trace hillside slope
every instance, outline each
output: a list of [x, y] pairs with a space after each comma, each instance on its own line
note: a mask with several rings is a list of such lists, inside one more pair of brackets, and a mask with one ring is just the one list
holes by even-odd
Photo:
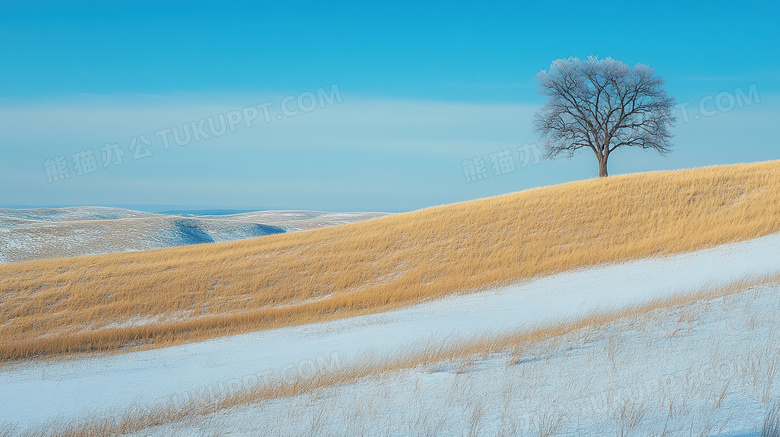
[[54, 222], [23, 220], [0, 217], [0, 262], [14, 262], [63, 257], [69, 257], [157, 249], [186, 245], [229, 241], [257, 237], [285, 232], [281, 227], [227, 220], [174, 217], [154, 217]]
[[[780, 362], [780, 318], [780, 285], [774, 284], [748, 288], [738, 293], [642, 312], [598, 326], [588, 325], [537, 341], [521, 341], [497, 352], [465, 354], [443, 362], [423, 363], [410, 369], [336, 383], [285, 396], [253, 399], [198, 414], [190, 409], [164, 424], [139, 430], [134, 436], [179, 436], [219, 434], [234, 436], [280, 435], [374, 435], [391, 436], [430, 435], [460, 437], [468, 435], [491, 436], [675, 436], [762, 437], [778, 435], [763, 431], [774, 406], [775, 430], [780, 426], [780, 384], [775, 380]], [[227, 393], [210, 387], [192, 393], [203, 397], [200, 405], [218, 404], [207, 399], [216, 391], [227, 399]], [[304, 375], [312, 374], [310, 361], [304, 361], [309, 366], [298, 371]], [[316, 367], [325, 371], [335, 358]]]
[[663, 254], [679, 253], [757, 237], [780, 231], [780, 161], [628, 175], [565, 184], [379, 218], [341, 226], [219, 244], [191, 246], [154, 251], [1, 265], [0, 356], [4, 360], [52, 354], [124, 349], [130, 346], [156, 347], [230, 334], [378, 312], [452, 293], [477, 290], [571, 269]]
[[[664, 301], [680, 304], [699, 297], [693, 291], [706, 284], [705, 295], [718, 295], [743, 288], [747, 283], [772, 284], [780, 297], [780, 258], [763, 255], [780, 249], [780, 232], [769, 236], [688, 253], [634, 261], [562, 273], [484, 292], [453, 296], [392, 311], [312, 324], [268, 330], [155, 350], [61, 362], [57, 360], [9, 365], [0, 373], [0, 422], [16, 421], [35, 426], [56, 417], [68, 420], [86, 416], [96, 418], [96, 412], [130, 411], [132, 405], [156, 405], [174, 402], [177, 410], [190, 411], [186, 403], [193, 398], [203, 402], [211, 395], [227, 396], [226, 387], [243, 389], [245, 398], [252, 398], [253, 384], [261, 382], [260, 377], [288, 376], [291, 364], [319, 362], [335, 356], [344, 367], [363, 362], [363, 357], [375, 357], [378, 368], [415, 356], [436, 357], [421, 352], [432, 346], [436, 350], [452, 350], [465, 355], [475, 340], [490, 332], [498, 350], [515, 349], [502, 340], [547, 327], [560, 334], [567, 322], [594, 327], [603, 325], [609, 314], [633, 314], [636, 308], [654, 308]], [[756, 335], [761, 345], [769, 343], [765, 337]], [[745, 347], [748, 336], [738, 336]], [[359, 435], [382, 435], [373, 431]], [[780, 302], [776, 301], [772, 307], [780, 309]], [[309, 435], [305, 432], [295, 432], [291, 435]], [[192, 416], [203, 417], [196, 409]], [[596, 313], [605, 317], [587, 317]]]
[[229, 215], [186, 215], [156, 214], [117, 208], [95, 207], [71, 207], [65, 208], [13, 209], [0, 209], [0, 263], [157, 249], [195, 244], [232, 241], [286, 232], [303, 230], [354, 222], [384, 215], [383, 213], [331, 213], [311, 211], [263, 211]]
[[356, 222], [384, 216], [389, 214], [377, 212], [356, 212], [340, 213], [313, 211], [285, 210], [270, 210], [226, 215], [214, 216], [204, 215], [200, 218], [212, 218], [226, 220], [245, 221], [256, 223], [261, 223], [282, 228], [289, 232], [313, 229]]
[[132, 210], [122, 208], [104, 207], [78, 206], [80, 207], [48, 208], [14, 209], [0, 208], [0, 217], [43, 222], [60, 222], [94, 220], [112, 220], [128, 218], [163, 217], [163, 214], [159, 214]]

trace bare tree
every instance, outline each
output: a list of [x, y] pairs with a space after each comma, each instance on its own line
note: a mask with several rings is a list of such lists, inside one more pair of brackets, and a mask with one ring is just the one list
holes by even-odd
[[626, 64], [609, 58], [600, 60], [591, 56], [585, 62], [576, 58], [560, 59], [553, 62], [549, 71], [543, 70], [537, 76], [541, 93], [547, 97], [547, 103], [535, 114], [534, 125], [535, 131], [542, 137], [548, 159], [566, 153], [570, 158], [579, 148], [591, 148], [597, 157], [600, 177], [607, 177], [607, 164], [610, 154], [619, 147], [630, 146], [656, 150], [663, 155], [670, 151], [672, 135], [669, 130], [676, 120], [674, 113], [674, 101], [663, 88], [664, 81], [646, 65], [638, 64], [632, 68]]

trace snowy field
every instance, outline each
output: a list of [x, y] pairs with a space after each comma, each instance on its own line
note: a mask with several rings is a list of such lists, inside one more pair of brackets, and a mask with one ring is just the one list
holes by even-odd
[[[218, 388], [255, 381], [266, 375], [280, 375], [303, 364], [336, 362], [344, 366], [371, 354], [389, 356], [418, 348], [429, 342], [440, 344], [471, 338], [486, 332], [499, 334], [599, 311], [606, 311], [755, 276], [780, 273], [780, 234], [687, 254], [636, 261], [568, 272], [490, 291], [448, 298], [391, 312], [223, 338], [163, 349], [73, 360], [31, 363], [10, 366], [0, 369], [0, 422], [18, 423], [22, 428], [53, 419], [64, 420], [97, 416], [133, 405], [157, 405]], [[611, 357], [634, 361], [610, 361], [608, 374], [598, 352], [604, 345], [575, 339], [561, 351], [529, 351], [517, 365], [507, 366], [508, 357], [493, 357], [475, 363], [471, 372], [451, 372], [446, 365], [439, 370], [405, 373], [386, 380], [362, 382], [330, 391], [320, 404], [316, 394], [275, 402], [261, 408], [236, 411], [216, 417], [241, 429], [241, 414], [266, 414], [274, 406], [313, 421], [312, 426], [325, 430], [340, 427], [338, 414], [323, 410], [331, 399], [344, 412], [360, 404], [352, 401], [378, 392], [390, 408], [406, 408], [406, 414], [426, 414], [435, 428], [441, 419], [436, 401], [449, 398], [448, 422], [440, 428], [458, 436], [463, 417], [483, 412], [485, 435], [492, 435], [498, 420], [495, 397], [479, 394], [504, 392], [502, 378], [517, 378], [511, 393], [525, 393], [528, 398], [558, 395], [564, 407], [591, 392], [608, 394], [612, 387], [623, 387], [625, 378], [635, 378], [653, 370], [665, 377], [668, 370], [689, 380], [696, 375], [684, 375], [690, 364], [704, 354], [715, 359], [762, 357], [754, 366], [756, 378], [769, 374], [767, 363], [776, 358], [777, 327], [768, 322], [777, 319], [778, 289], [771, 288], [739, 296], [747, 302], [723, 305], [734, 309], [734, 320], [714, 302], [707, 307], [713, 314], [691, 309], [686, 317], [660, 315], [659, 327], [645, 328], [640, 336], [627, 329]], [[669, 398], [664, 406], [675, 419], [697, 411], [683, 398]], [[744, 399], [738, 408], [750, 409], [749, 421], [762, 415], [766, 401], [746, 405]], [[399, 435], [408, 435], [409, 429], [386, 428], [396, 421], [388, 415], [384, 426], [378, 417], [379, 431]], [[379, 402], [373, 414], [365, 401], [367, 416], [354, 415], [358, 427], [375, 423], [367, 418], [385, 409]], [[690, 324], [678, 335], [665, 337], [667, 324], [678, 321]], [[512, 414], [520, 428], [544, 419]], [[424, 407], [403, 396], [430, 396], [433, 403]], [[657, 403], [650, 397], [642, 417], [653, 417]], [[747, 380], [726, 388], [728, 402], [738, 402], [727, 394], [740, 390]], [[459, 385], [465, 376], [474, 375], [473, 384]], [[750, 331], [741, 326], [744, 317], [751, 321]], [[528, 383], [528, 376], [546, 372], [541, 376]], [[557, 409], [550, 407], [540, 409], [554, 415]], [[253, 424], [274, 426], [258, 418]], [[513, 401], [508, 408], [524, 408]], [[599, 424], [588, 425], [598, 434]], [[777, 399], [777, 392], [771, 391], [768, 398]], [[392, 389], [408, 382], [407, 389]], [[740, 378], [747, 367], [737, 370]], [[301, 421], [291, 416], [289, 423]]]
[[330, 213], [310, 211], [265, 211], [226, 215], [190, 215], [184, 216], [149, 213], [118, 208], [96, 207], [71, 207], [65, 208], [17, 209], [0, 209], [0, 263], [26, 261], [40, 259], [147, 250], [193, 244], [230, 241], [258, 237], [277, 233], [297, 231], [360, 221], [384, 215], [383, 213]]
[[331, 212], [287, 210], [271, 210], [216, 216], [204, 215], [200, 218], [209, 218], [257, 223], [262, 223], [283, 228], [288, 232], [292, 232], [350, 223], [384, 216], [389, 214], [378, 212], [347, 212], [343, 213]]
[[579, 329], [555, 340], [535, 344], [532, 348], [487, 356], [477, 356], [414, 369], [263, 403], [259, 406], [238, 407], [145, 430], [137, 435], [176, 436], [202, 435], [389, 436], [430, 435], [465, 436], [555, 435], [560, 436], [703, 436], [758, 437], [766, 413], [780, 397], [780, 285], [757, 287], [748, 291], [672, 309], [659, 310], [629, 321], [621, 321], [608, 327]]

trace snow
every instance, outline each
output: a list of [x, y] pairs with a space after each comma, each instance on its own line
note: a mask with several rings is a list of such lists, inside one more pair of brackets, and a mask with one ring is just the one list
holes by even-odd
[[282, 227], [289, 232], [305, 230], [350, 223], [384, 216], [389, 214], [378, 212], [353, 212], [341, 213], [314, 211], [286, 210], [270, 210], [227, 215], [213, 216], [204, 215], [200, 218], [217, 218], [225, 220], [246, 221], [261, 223]]
[[156, 249], [191, 244], [232, 241], [263, 236], [277, 233], [303, 230], [354, 222], [384, 215], [383, 213], [329, 213], [310, 211], [265, 211], [228, 215], [183, 216], [148, 213], [117, 208], [95, 207], [71, 207], [67, 208], [27, 209], [0, 209], [0, 262], [13, 262], [60, 257], [80, 256]]
[[129, 218], [154, 217], [161, 217], [164, 215], [111, 207], [99, 207], [81, 206], [79, 207], [51, 208], [17, 209], [8, 209], [4, 208], [0, 209], [0, 217], [13, 218], [32, 221], [65, 222], [70, 221], [97, 220], [111, 220]]
[[556, 436], [653, 435], [684, 436], [758, 436], [765, 413], [780, 396], [780, 381], [770, 383], [771, 372], [780, 380], [780, 286], [773, 285], [676, 308], [657, 310], [641, 318], [621, 321], [610, 326], [579, 329], [557, 339], [543, 342], [530, 349], [462, 359], [396, 372], [377, 378], [365, 378], [356, 382], [251, 406], [238, 407], [145, 430], [141, 435], [156, 436], [228, 434], [233, 435], [430, 435], [463, 436], [474, 430], [473, 435], [540, 435], [539, 428], [546, 423], [557, 431]]
[[[71, 419], [136, 405], [153, 404], [171, 400], [186, 393], [253, 380], [270, 373], [279, 374], [307, 363], [326, 363], [335, 357], [340, 364], [348, 364], [367, 354], [399, 353], [429, 342], [451, 342], [486, 332], [501, 333], [584, 314], [641, 303], [710, 286], [726, 284], [746, 277], [780, 272], [780, 233], [765, 237], [687, 254], [641, 260], [563, 273], [485, 292], [447, 298], [391, 312], [235, 336], [156, 350], [56, 362], [36, 362], [5, 367], [0, 373], [0, 420], [30, 426], [55, 417]], [[586, 371], [591, 365], [580, 363], [580, 371]], [[709, 334], [718, 336], [721, 332], [716, 330]]]

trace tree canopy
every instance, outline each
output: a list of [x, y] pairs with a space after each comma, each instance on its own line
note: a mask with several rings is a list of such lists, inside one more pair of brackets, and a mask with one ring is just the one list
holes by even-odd
[[664, 81], [648, 66], [641, 64], [631, 67], [624, 63], [611, 58], [601, 59], [592, 56], [583, 61], [577, 58], [561, 59], [554, 61], [548, 70], [541, 71], [537, 76], [540, 92], [547, 97], [546, 104], [535, 114], [534, 129], [542, 137], [547, 157], [552, 158], [562, 154], [573, 155], [576, 150], [583, 148], [593, 149], [599, 163], [599, 176], [608, 176], [607, 164], [610, 154], [619, 147], [636, 147], [655, 150], [662, 154], [670, 152], [672, 135], [669, 129], [675, 122], [673, 98], [669, 97], [663, 87]]

